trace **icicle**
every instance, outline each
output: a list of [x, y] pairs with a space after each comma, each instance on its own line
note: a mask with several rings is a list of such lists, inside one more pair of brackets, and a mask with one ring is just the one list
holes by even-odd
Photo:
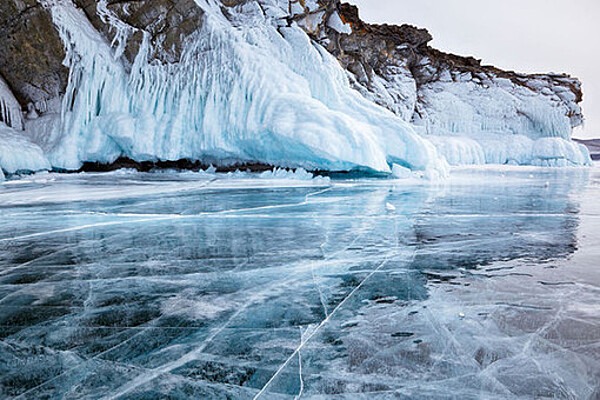
[[0, 75], [0, 123], [2, 123], [17, 130], [23, 130], [23, 117], [21, 107], [20, 105], [14, 96], [8, 85]]
[[137, 31], [137, 29], [125, 23], [108, 8], [107, 0], [99, 0], [97, 7], [97, 11], [102, 21], [111, 27], [115, 32], [115, 34], [111, 46], [115, 47], [114, 58], [117, 59], [121, 57], [125, 50], [127, 42], [131, 35]]

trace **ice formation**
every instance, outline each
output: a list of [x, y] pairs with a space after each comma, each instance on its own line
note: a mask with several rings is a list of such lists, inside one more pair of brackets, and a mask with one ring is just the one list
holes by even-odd
[[[422, 87], [420, 95], [428, 107], [419, 107], [415, 123], [417, 127], [435, 146], [451, 165], [490, 164], [504, 164], [550, 166], [564, 166], [585, 165], [590, 163], [589, 153], [586, 148], [571, 141], [572, 123], [568, 115], [576, 115], [576, 111], [567, 108], [574, 103], [574, 94], [566, 91], [541, 95], [524, 86], [517, 86], [507, 79], [497, 78], [482, 85], [470, 76], [466, 76], [461, 80], [447, 79]], [[545, 83], [539, 82], [540, 88]]]
[[48, 170], [51, 166], [40, 147], [36, 144], [32, 143], [28, 138], [24, 136], [22, 131], [18, 131], [0, 122], [0, 171], [5, 172], [0, 174], [0, 180], [4, 179], [4, 173], [13, 174], [18, 172]]
[[0, 76], [0, 181], [5, 179], [5, 173], [12, 174], [21, 171], [35, 171], [49, 169], [50, 165], [41, 148], [29, 140], [23, 133], [23, 120], [21, 108], [5, 81]]
[[10, 127], [17, 129], [23, 129], [23, 122], [21, 108], [18, 102], [15, 98], [12, 92], [2, 77], [0, 75], [0, 122], [1, 122]]
[[48, 4], [67, 49], [67, 64], [70, 68], [69, 84], [63, 105], [59, 139], [48, 155], [52, 164], [59, 168], [78, 169], [84, 161], [111, 162], [122, 155], [137, 160], [203, 159], [216, 163], [261, 162], [279, 166], [342, 170], [360, 167], [389, 172], [388, 162], [398, 162], [414, 169], [445, 173], [445, 164], [438, 156], [435, 147], [415, 133], [411, 126], [388, 111], [373, 104], [351, 89], [344, 72], [335, 59], [323, 49], [314, 45], [299, 27], [278, 26], [284, 9], [273, 3], [265, 15], [257, 3], [252, 2], [235, 8], [236, 14], [225, 19], [217, 3], [197, 0], [198, 5], [206, 11], [202, 27], [191, 39], [185, 49], [180, 63], [164, 65], [148, 60], [150, 45], [147, 36], [129, 73], [118, 59], [120, 50], [111, 48], [85, 17], [70, 1]]

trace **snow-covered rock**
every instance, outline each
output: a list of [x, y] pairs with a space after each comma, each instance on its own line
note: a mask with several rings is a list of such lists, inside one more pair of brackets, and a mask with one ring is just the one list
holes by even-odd
[[[527, 75], [501, 70], [491, 66], [482, 66], [479, 60], [444, 53], [427, 46], [433, 38], [426, 30], [407, 25], [399, 26], [367, 24], [360, 20], [357, 7], [332, 1], [337, 4], [330, 12], [341, 16], [341, 20], [353, 27], [350, 35], [341, 35], [336, 30], [323, 25], [318, 38], [349, 72], [354, 87], [365, 97], [388, 109], [417, 126], [420, 133], [432, 141], [451, 164], [505, 162], [508, 158], [520, 164], [537, 163], [541, 160], [565, 158], [567, 164], [586, 164], [590, 162], [587, 152], [564, 142], [570, 141], [573, 128], [582, 124], [583, 116], [580, 104], [582, 99], [581, 82], [567, 75]], [[544, 138], [563, 138], [539, 143], [553, 143], [552, 150], [537, 154], [532, 143]]]

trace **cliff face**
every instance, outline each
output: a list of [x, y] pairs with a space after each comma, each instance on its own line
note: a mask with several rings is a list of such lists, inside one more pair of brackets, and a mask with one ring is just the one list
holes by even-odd
[[86, 15], [96, 28], [109, 40], [117, 46], [121, 46], [127, 62], [132, 63], [138, 53], [142, 39], [142, 32], [146, 32], [155, 49], [151, 57], [166, 63], [174, 63], [179, 61], [186, 38], [200, 27], [203, 10], [192, 0], [162, 0], [140, 1], [131, 0], [119, 1], [76, 0], [73, 2], [83, 9]]
[[[544, 138], [570, 139], [572, 128], [582, 124], [580, 81], [565, 75], [525, 75], [481, 65], [479, 60], [444, 53], [430, 47], [431, 35], [425, 30], [410, 26], [370, 25], [360, 20], [356, 7], [333, 0], [5, 0], [0, 5], [0, 41], [5, 48], [0, 54], [0, 76], [4, 81], [6, 104], [16, 99], [23, 110], [30, 137], [48, 153], [63, 151], [61, 157], [50, 155], [52, 165], [75, 169], [82, 161], [108, 162], [118, 155], [144, 159], [202, 158], [208, 155], [214, 159], [228, 158], [284, 164], [281, 154], [273, 160], [263, 160], [270, 152], [248, 144], [247, 134], [255, 128], [258, 142], [282, 136], [303, 142], [309, 133], [287, 131], [291, 125], [261, 120], [251, 126], [232, 127], [234, 116], [217, 116], [220, 125], [207, 130], [208, 94], [212, 88], [227, 108], [241, 98], [250, 110], [257, 106], [260, 89], [278, 83], [280, 87], [310, 97], [338, 115], [355, 100], [343, 99], [344, 85], [325, 58], [315, 58], [317, 53], [295, 34], [298, 27], [337, 59], [352, 87], [367, 100], [385, 108], [410, 125], [393, 128], [400, 131], [413, 130], [428, 138], [451, 163], [534, 163], [538, 160], [564, 159], [567, 164], [582, 162], [576, 148], [534, 152], [534, 141]], [[386, 156], [388, 164], [398, 160], [411, 167], [424, 163], [408, 160], [414, 152], [421, 161], [425, 150], [394, 142], [390, 135], [370, 132], [390, 129], [370, 107], [364, 123], [386, 127], [360, 129], [383, 140], [382, 146], [401, 146]], [[293, 155], [291, 165], [300, 165], [301, 154], [321, 160], [307, 165], [322, 166], [324, 160], [338, 159], [340, 154], [317, 155], [330, 130], [351, 131], [351, 136], [358, 123], [334, 121], [305, 149]], [[137, 130], [152, 131], [161, 147], [137, 149]], [[179, 130], [184, 128], [203, 139], [189, 139], [196, 149], [185, 151]], [[377, 151], [337, 165], [382, 165], [359, 160], [373, 156]], [[0, 120], [17, 129], [22, 125], [14, 116]], [[261, 67], [271, 61], [280, 68], [290, 69], [283, 72]], [[153, 103], [142, 104], [141, 96], [157, 96]], [[285, 100], [299, 104], [294, 113], [303, 108], [303, 99]], [[320, 119], [311, 105], [308, 118]], [[67, 163], [64, 152], [78, 152]], [[193, 116], [195, 107], [200, 107], [201, 120]], [[296, 84], [305, 80], [308, 84], [309, 92]], [[230, 139], [239, 129], [240, 137], [233, 143]], [[346, 144], [351, 155], [355, 139]], [[62, 142], [70, 142], [71, 150], [61, 147]], [[253, 149], [240, 151], [241, 142]], [[324, 125], [313, 124], [312, 130], [319, 131]], [[165, 101], [164, 109], [157, 108], [157, 101]], [[280, 95], [275, 88], [269, 102]], [[206, 90], [192, 87], [191, 79]], [[145, 86], [154, 80], [155, 91]], [[256, 64], [253, 72], [243, 64]], [[121, 120], [120, 126], [107, 122]], [[48, 120], [35, 120], [48, 114]]]
[[52, 22], [50, 14], [35, 0], [5, 0], [0, 3], [0, 41], [2, 49], [0, 53], [0, 74], [3, 76], [24, 109], [31, 103], [38, 103], [59, 97], [65, 93], [68, 77], [68, 69], [63, 66], [62, 62], [65, 56], [64, 46]]
[[[360, 19], [357, 7], [334, 0], [322, 0], [314, 10], [295, 16], [297, 20], [317, 17], [321, 21], [308, 31], [313, 38], [327, 48], [349, 72], [354, 87], [366, 97], [398, 114], [408, 121], [427, 126], [429, 133], [446, 134], [453, 122], [464, 122], [463, 116], [457, 115], [455, 121], [451, 118], [444, 125], [435, 120], [436, 115], [446, 111], [435, 106], [446, 96], [451, 96], [454, 102], [461, 103], [483, 119], [495, 119], [494, 113], [498, 110], [485, 110], [480, 103], [483, 97], [520, 97], [524, 99], [520, 104], [509, 98], [514, 104], [513, 115], [502, 114], [502, 118], [511, 120], [528, 119], [533, 124], [540, 124], [539, 130], [545, 129], [556, 136], [563, 136], [584, 122], [580, 104], [583, 96], [579, 80], [567, 75], [536, 74], [530, 75], [501, 70], [492, 66], [482, 66], [481, 61], [471, 57], [463, 57], [442, 52], [429, 46], [432, 37], [427, 30], [408, 25], [397, 26], [367, 24]], [[523, 103], [532, 99], [538, 100], [557, 110], [559, 114], [567, 118], [563, 124], [544, 126]], [[339, 18], [352, 30], [344, 31], [329, 22]]]

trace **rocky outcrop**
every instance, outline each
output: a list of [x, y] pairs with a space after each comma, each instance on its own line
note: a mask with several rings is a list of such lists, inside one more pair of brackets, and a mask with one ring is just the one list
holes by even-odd
[[104, 3], [94, 0], [75, 0], [75, 4], [81, 7], [91, 22], [109, 41], [117, 46], [122, 46], [127, 61], [132, 64], [138, 53], [142, 39], [142, 32], [148, 34], [154, 50], [150, 57], [166, 63], [174, 63], [179, 61], [186, 38], [198, 29], [201, 24], [202, 10], [193, 0], [153, 0], [149, 1], [129, 0], [108, 0]]
[[61, 64], [65, 56], [63, 44], [52, 22], [49, 12], [35, 0], [5, 0], [0, 3], [0, 42], [2, 50], [0, 54], [0, 72], [25, 110], [29, 104], [37, 104], [38, 108], [45, 109], [44, 102], [59, 97], [64, 94], [68, 78], [68, 69]]
[[[34, 106], [39, 114], [47, 110], [47, 102], [61, 97], [65, 94], [69, 70], [62, 64], [65, 57], [65, 48], [48, 9], [44, 6], [45, 2], [36, 0], [5, 0], [0, 3], [0, 41], [3, 51], [0, 52], [0, 72], [25, 110]], [[109, 0], [105, 2], [93, 0], [76, 0], [74, 3], [81, 7], [95, 27], [112, 43], [123, 46], [125, 64], [131, 64], [138, 52], [142, 37], [142, 32], [147, 32], [156, 50], [152, 57], [163, 62], [178, 62], [186, 37], [197, 30], [201, 22], [202, 11], [193, 0], [150, 0], [146, 1], [132, 0]]]
[[[471, 82], [479, 89], [486, 90], [497, 85], [514, 90], [539, 94], [550, 104], [557, 106], [569, 119], [571, 127], [580, 126], [583, 120], [581, 109], [578, 105], [582, 99], [581, 83], [567, 75], [525, 75], [481, 65], [480, 60], [448, 54], [437, 50], [428, 45], [432, 38], [428, 31], [408, 25], [397, 26], [368, 24], [360, 20], [357, 7], [335, 0], [306, 1], [292, 0], [289, 4], [289, 22], [297, 22], [317, 41], [326, 47], [350, 73], [354, 87], [365, 96], [409, 121], [418, 122], [428, 119], [429, 105], [426, 98], [428, 92], [441, 90], [453, 83]], [[7, 0], [0, 3], [0, 37], [4, 50], [0, 55], [0, 71], [23, 107], [63, 95], [68, 77], [68, 71], [62, 64], [64, 57], [64, 47], [47, 10], [35, 0]], [[82, 8], [95, 27], [113, 44], [122, 46], [126, 62], [131, 64], [138, 52], [144, 31], [149, 35], [154, 50], [152, 57], [166, 63], [178, 62], [187, 37], [196, 31], [201, 24], [202, 10], [193, 0], [106, 0], [75, 0], [75, 4]], [[222, 0], [224, 10], [248, 2], [241, 0]], [[337, 18], [352, 30], [342, 31], [330, 22]]]
[[[432, 37], [427, 30], [408, 25], [399, 26], [367, 24], [360, 19], [358, 7], [335, 0], [321, 0], [315, 8], [295, 16], [296, 20], [318, 16], [320, 22], [308, 30], [309, 34], [331, 52], [349, 72], [354, 86], [362, 94], [411, 122], [427, 126], [429, 133], [446, 133], [448, 126], [461, 121], [448, 121], [444, 126], [427, 124], [444, 110], [436, 109], [437, 94], [444, 92], [458, 94], [451, 101], [464, 103], [483, 119], [494, 120], [498, 110], [494, 109], [483, 110], [478, 105], [480, 94], [498, 91], [513, 97], [525, 97], [524, 103], [534, 97], [549, 107], [558, 110], [567, 123], [560, 126], [537, 121], [533, 112], [528, 110], [526, 105], [515, 104], [512, 115], [500, 115], [506, 119], [526, 119], [540, 130], [544, 129], [553, 136], [565, 136], [574, 127], [580, 126], [583, 122], [582, 110], [579, 105], [583, 97], [580, 80], [564, 74], [522, 74], [482, 65], [481, 60], [444, 53], [429, 46]], [[351, 27], [351, 32], [342, 32], [329, 22], [338, 15], [341, 21]], [[465, 88], [463, 97], [460, 88]], [[471, 97], [474, 101], [470, 102], [466, 97]]]

